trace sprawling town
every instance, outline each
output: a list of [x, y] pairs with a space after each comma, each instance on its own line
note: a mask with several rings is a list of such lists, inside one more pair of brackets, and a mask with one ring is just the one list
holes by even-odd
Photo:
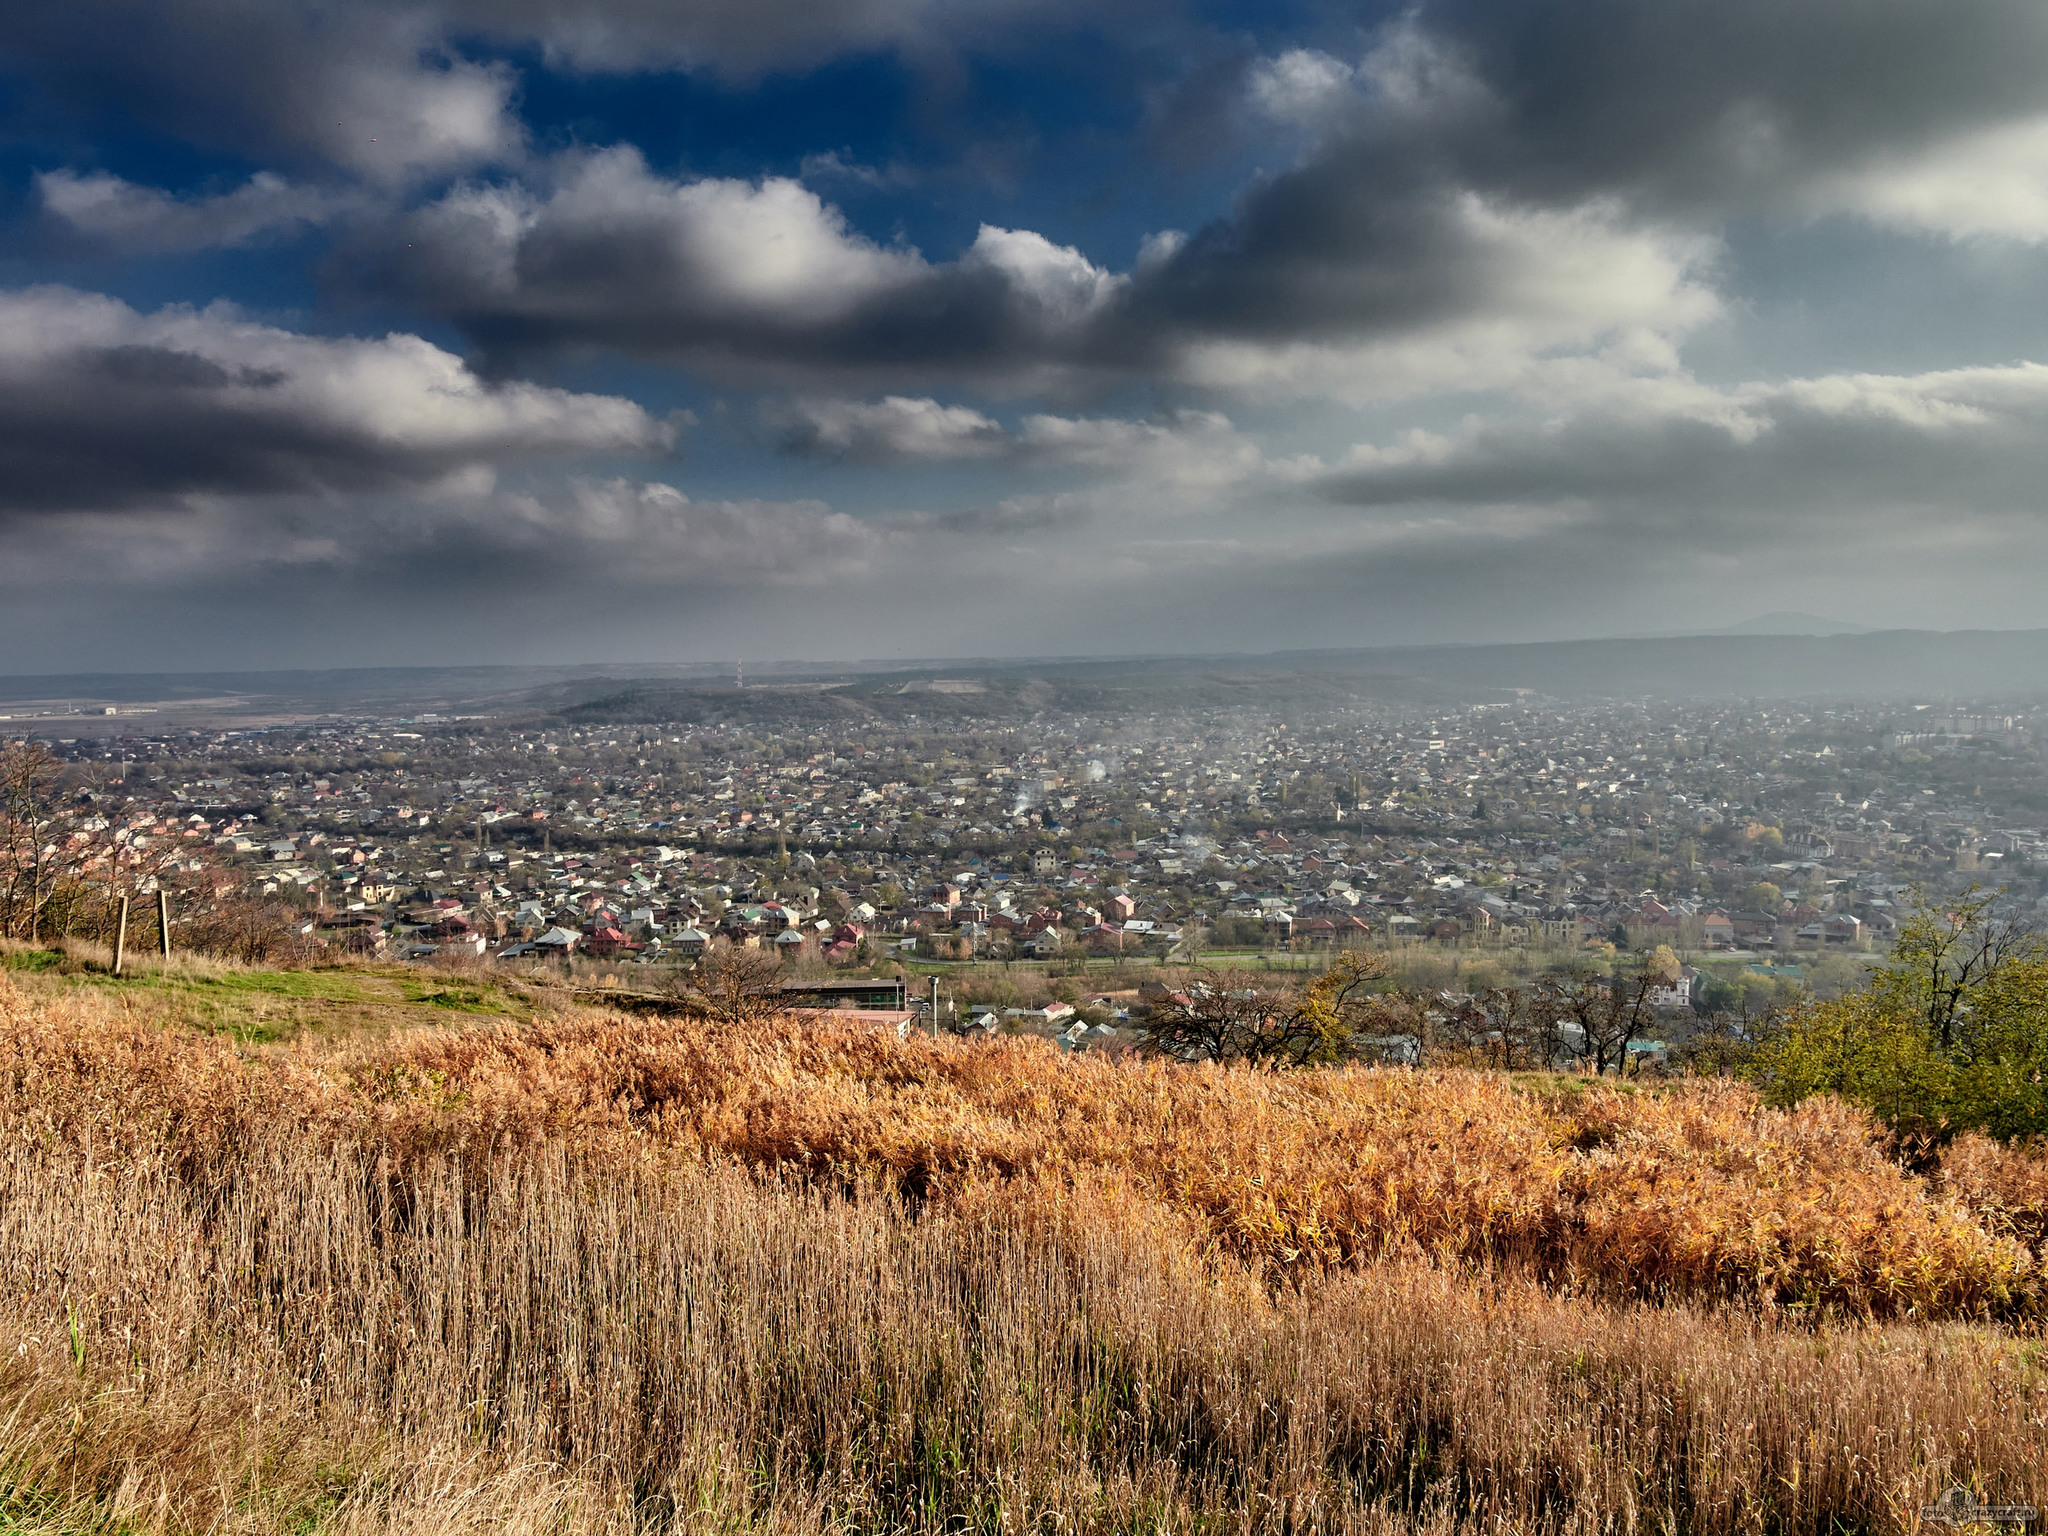
[[1982, 886], [2031, 904], [2048, 876], [2048, 796], [2032, 713], [1961, 712], [1955, 705], [1572, 705], [1528, 700], [1431, 712], [1367, 706], [1284, 720], [1232, 709], [1133, 717], [779, 730], [757, 725], [582, 724], [566, 718], [356, 719], [226, 730], [102, 720], [93, 734], [48, 734], [95, 829], [135, 850], [153, 845], [166, 883], [184, 874], [288, 908], [306, 945], [409, 961], [458, 955], [630, 975], [630, 967], [677, 967], [726, 946], [772, 951], [797, 979], [893, 977], [915, 1000], [930, 974], [953, 976], [959, 997], [1004, 995], [987, 977], [1087, 977], [1091, 966], [1312, 963], [1319, 950], [1371, 948], [1425, 977], [1459, 985], [1581, 957], [1667, 950], [1683, 964], [1679, 1000], [1698, 1008], [1766, 1005], [1789, 990], [1852, 986], [1913, 900]]

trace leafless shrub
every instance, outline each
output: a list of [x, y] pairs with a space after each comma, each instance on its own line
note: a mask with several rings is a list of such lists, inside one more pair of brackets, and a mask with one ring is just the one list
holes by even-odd
[[752, 1024], [786, 1011], [781, 988], [787, 976], [779, 956], [775, 952], [720, 943], [704, 955], [692, 969], [670, 975], [669, 984], [692, 1014], [723, 1025]]
[[251, 965], [282, 965], [306, 961], [316, 953], [306, 915], [280, 900], [253, 895], [238, 895], [200, 907], [197, 911], [179, 914], [175, 926], [175, 941], [180, 947]]
[[1150, 1002], [1142, 1027], [1148, 1047], [1177, 1058], [1285, 1066], [1325, 1065], [1352, 1059], [1368, 1014], [1367, 986], [1385, 973], [1375, 957], [1345, 953], [1305, 986], [1261, 972], [1196, 970], [1183, 974], [1178, 985]]

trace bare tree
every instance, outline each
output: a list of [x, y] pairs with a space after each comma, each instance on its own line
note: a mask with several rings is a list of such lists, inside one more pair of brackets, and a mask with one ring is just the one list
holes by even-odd
[[182, 923], [180, 942], [183, 947], [250, 964], [266, 964], [305, 959], [316, 947], [307, 933], [308, 921], [304, 913], [275, 898], [241, 892], [201, 904]]
[[784, 1013], [787, 1007], [782, 995], [783, 969], [780, 957], [772, 952], [723, 945], [706, 954], [693, 970], [676, 978], [676, 987], [689, 1011], [719, 1024], [734, 1025], [758, 1021]]
[[66, 765], [39, 742], [17, 739], [0, 743], [0, 936], [40, 943], [71, 936], [110, 943], [120, 896], [143, 897], [162, 889], [172, 892], [183, 946], [250, 960], [279, 959], [304, 947], [300, 915], [283, 902], [253, 896], [215, 868], [209, 854], [178, 839], [119, 829], [84, 798], [66, 792]]
[[1143, 1027], [1149, 1047], [1186, 1059], [1205, 1059], [1285, 1066], [1320, 1065], [1352, 1058], [1358, 1037], [1369, 1032], [1366, 987], [1384, 975], [1384, 965], [1373, 957], [1346, 953], [1304, 989], [1276, 983], [1270, 973], [1239, 971], [1203, 971], [1190, 974], [1179, 988], [1151, 1005]]
[[98, 852], [77, 825], [78, 819], [63, 803], [59, 788], [65, 765], [42, 744], [25, 738], [0, 743], [0, 935], [33, 942], [54, 933], [62, 920], [75, 916], [81, 877]]
[[1782, 1028], [1782, 1019], [1774, 1007], [1754, 1015], [1745, 1010], [1717, 1010], [1693, 1026], [1691, 1032], [1676, 1053], [1684, 1069], [1694, 1074], [1721, 1076], [1737, 1073], [1750, 1065], [1767, 1042]]
[[[1657, 1018], [1650, 996], [1666, 979], [1653, 971], [1645, 970], [1631, 977], [1608, 977], [1586, 972], [1574, 972], [1546, 979], [1539, 985], [1537, 1005], [1546, 1010], [1554, 1021], [1563, 1047], [1598, 1072], [1626, 1070], [1630, 1044], [1649, 1035]], [[1571, 1043], [1567, 1026], [1576, 1026], [1579, 1041]]]
[[1366, 1000], [1362, 1009], [1361, 1036], [1382, 1040], [1407, 1038], [1414, 1041], [1416, 1065], [1425, 1065], [1432, 1061], [1446, 1041], [1446, 1033], [1441, 1026], [1444, 1010], [1437, 995], [1411, 988], [1396, 988], [1375, 994]]
[[1468, 998], [1452, 999], [1439, 1015], [1438, 1030], [1442, 1042], [1462, 1054], [1469, 1063], [1504, 1070], [1545, 1070], [1555, 1065], [1559, 1051], [1561, 1017], [1553, 999], [1543, 990], [1504, 986], [1487, 989]]

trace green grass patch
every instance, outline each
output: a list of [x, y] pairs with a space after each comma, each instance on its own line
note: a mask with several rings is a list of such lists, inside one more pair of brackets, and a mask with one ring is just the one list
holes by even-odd
[[114, 977], [104, 964], [56, 952], [12, 950], [0, 955], [6, 966], [35, 988], [148, 998], [153, 1011], [166, 1020], [254, 1045], [287, 1040], [307, 1030], [345, 1029], [371, 1019], [388, 1026], [416, 1007], [415, 1022], [428, 1022], [425, 1006], [494, 1015], [514, 1012], [502, 995], [455, 979], [408, 971], [347, 967], [292, 969], [242, 969], [195, 960], [160, 969], [155, 955], [139, 957], [127, 974]]
[[43, 973], [56, 971], [64, 965], [69, 957], [59, 950], [12, 949], [0, 954], [0, 967], [12, 971], [31, 973]]
[[407, 1002], [462, 1012], [491, 1015], [510, 1015], [514, 1011], [503, 994], [493, 987], [450, 984], [437, 986], [429, 982], [420, 982], [407, 978], [402, 982]]
[[208, 975], [180, 974], [175, 969], [155, 979], [166, 988], [224, 995], [249, 994], [327, 1001], [370, 1001], [384, 989], [372, 985], [372, 979], [356, 972], [335, 970], [256, 970]]

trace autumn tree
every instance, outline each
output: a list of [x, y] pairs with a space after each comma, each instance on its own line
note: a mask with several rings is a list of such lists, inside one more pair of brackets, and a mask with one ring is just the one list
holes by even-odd
[[1790, 1010], [1759, 1053], [1754, 1069], [1773, 1101], [1787, 1104], [1814, 1093], [1831, 1092], [1864, 1104], [1895, 1130], [1938, 1139], [1968, 1127], [2006, 1138], [2048, 1134], [2048, 937], [1994, 894], [1976, 888], [1951, 903], [1920, 901], [1901, 926], [1889, 959], [1863, 988], [1828, 1001], [1810, 1000]]

